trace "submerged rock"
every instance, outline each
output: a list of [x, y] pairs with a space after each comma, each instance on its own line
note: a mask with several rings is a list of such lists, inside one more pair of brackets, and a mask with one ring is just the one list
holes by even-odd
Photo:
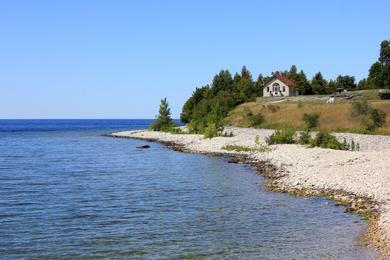
[[140, 146], [135, 147], [137, 148], [142, 149], [150, 148], [150, 145], [144, 145]]

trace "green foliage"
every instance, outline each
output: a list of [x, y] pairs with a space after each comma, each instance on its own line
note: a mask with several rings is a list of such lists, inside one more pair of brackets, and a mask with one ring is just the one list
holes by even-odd
[[262, 145], [255, 147], [251, 147], [235, 145], [225, 145], [222, 149], [230, 151], [243, 152], [269, 152], [271, 149], [269, 147]]
[[276, 130], [272, 135], [267, 138], [266, 137], [266, 141], [269, 145], [276, 144], [292, 144], [296, 143], [295, 138], [294, 140], [295, 133], [295, 129], [292, 127], [287, 127], [285, 128], [280, 130]]
[[374, 63], [371, 67], [369, 71], [369, 75], [367, 79], [367, 85], [371, 88], [390, 88], [390, 40], [383, 40], [380, 46], [380, 52], [379, 56], [378, 61]]
[[364, 100], [359, 102], [355, 102], [351, 105], [353, 105], [352, 116], [362, 116], [362, 123], [366, 130], [366, 131], [370, 132], [374, 131], [378, 128], [384, 126], [386, 122], [385, 117], [386, 119], [386, 115], [385, 112], [379, 109], [376, 109], [369, 106], [366, 100]]
[[265, 118], [264, 118], [263, 114], [259, 113], [254, 115], [253, 114], [248, 116], [249, 122], [251, 127], [258, 127], [263, 123], [265, 122]]
[[311, 137], [311, 131], [308, 129], [305, 130], [300, 132], [299, 135], [298, 143], [301, 144], [305, 145], [310, 144], [311, 140], [312, 140]]
[[352, 103], [352, 116], [356, 116], [367, 115], [370, 109], [369, 104], [368, 106], [367, 100], [363, 99], [365, 100], [360, 101], [356, 101]]
[[309, 113], [304, 113], [302, 119], [306, 124], [309, 129], [311, 129], [317, 127], [319, 122], [320, 115], [317, 113], [307, 114]]
[[299, 108], [303, 108], [304, 106], [303, 102], [301, 101], [300, 100], [297, 104], [298, 109]]
[[336, 79], [336, 88], [340, 88], [349, 90], [353, 90], [356, 89], [355, 77], [346, 75], [342, 76], [343, 75], [339, 75]]
[[214, 137], [218, 136], [218, 131], [216, 125], [213, 123], [209, 123], [205, 129], [204, 132], [204, 138], [208, 138], [210, 139]]
[[386, 122], [385, 119], [386, 115], [385, 112], [379, 109], [370, 109], [369, 114], [368, 120], [364, 120], [365, 126], [366, 126], [366, 130], [370, 131], [374, 131], [378, 128], [383, 126]]
[[312, 88], [313, 94], [326, 94], [327, 92], [327, 82], [323, 77], [321, 73], [322, 72], [319, 72], [315, 74], [311, 82], [311, 86]]
[[329, 133], [325, 131], [322, 131], [318, 132], [314, 139], [311, 142], [311, 146], [313, 147], [317, 147], [333, 149], [340, 150], [344, 150], [343, 148], [343, 144], [337, 140], [337, 138]]
[[359, 149], [359, 144], [356, 144], [352, 139], [351, 143], [348, 143], [345, 138], [343, 142], [338, 141], [336, 137], [329, 133], [325, 131], [322, 131], [318, 132], [314, 139], [312, 139], [310, 143], [311, 147], [318, 147], [331, 149], [340, 150], [355, 150]]
[[159, 111], [159, 114], [153, 123], [151, 124], [150, 129], [154, 131], [170, 131], [172, 128], [177, 126], [173, 121], [171, 118], [171, 114], [168, 102], [166, 98], [162, 99], [161, 100]]

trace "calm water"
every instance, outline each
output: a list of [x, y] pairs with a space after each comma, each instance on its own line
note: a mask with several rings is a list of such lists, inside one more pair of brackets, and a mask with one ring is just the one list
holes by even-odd
[[365, 223], [356, 215], [343, 213], [344, 208], [333, 206], [333, 202], [320, 198], [301, 198], [266, 191], [262, 185], [263, 179], [255, 174], [248, 166], [225, 163], [227, 158], [179, 153], [170, 150], [156, 143], [151, 143], [151, 149], [142, 150], [136, 149], [144, 141], [100, 137], [101, 133], [125, 129], [146, 128], [150, 120], [57, 120], [19, 121], [0, 120], [0, 259], [94, 259], [98, 258], [141, 259], [203, 258], [258, 259], [375, 259], [375, 253], [359, 244], [359, 234], [364, 231]]

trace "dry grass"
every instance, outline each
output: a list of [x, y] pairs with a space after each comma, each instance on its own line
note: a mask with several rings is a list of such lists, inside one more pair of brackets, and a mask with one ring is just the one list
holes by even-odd
[[[247, 114], [249, 110], [253, 114], [263, 113], [266, 121], [260, 126], [263, 128], [279, 128], [283, 126], [290, 125], [299, 128], [304, 128], [305, 126], [302, 117], [304, 113], [319, 113], [320, 117], [318, 129], [324, 129], [337, 132], [362, 132], [363, 129], [360, 117], [352, 117], [352, 102], [344, 102], [332, 104], [308, 103], [274, 103], [272, 105], [280, 108], [273, 112], [269, 107], [270, 103], [263, 103], [251, 102], [240, 105], [232, 111], [226, 119], [226, 124], [244, 127], [249, 127], [250, 125]], [[370, 106], [383, 110], [386, 114], [386, 125], [382, 128], [378, 129], [377, 133], [382, 134], [390, 134], [390, 100], [370, 100], [369, 102]]]

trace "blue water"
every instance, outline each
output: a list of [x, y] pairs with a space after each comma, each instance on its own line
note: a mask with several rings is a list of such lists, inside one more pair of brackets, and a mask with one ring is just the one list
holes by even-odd
[[135, 147], [146, 142], [138, 140], [116, 139], [100, 136], [106, 132], [146, 128], [151, 120], [0, 120], [0, 259], [179, 259], [184, 258], [199, 259], [374, 259], [378, 256], [370, 249], [360, 244], [359, 237], [367, 225], [358, 215], [346, 214], [342, 207], [335, 207], [332, 202], [322, 198], [305, 198], [270, 192], [263, 187], [263, 179], [255, 174], [248, 166], [226, 163], [227, 158], [174, 152], [157, 143], [150, 143], [151, 149], [140, 150]]

